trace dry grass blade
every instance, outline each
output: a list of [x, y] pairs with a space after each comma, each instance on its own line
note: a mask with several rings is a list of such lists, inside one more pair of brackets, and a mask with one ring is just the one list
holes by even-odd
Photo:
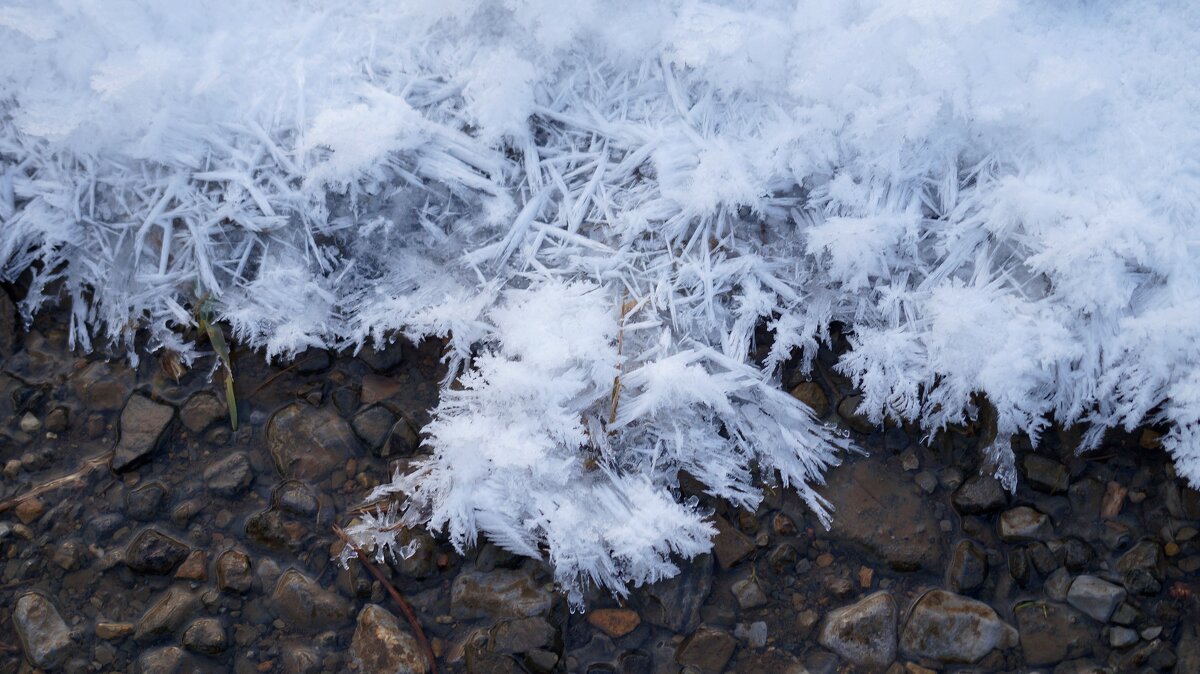
[[395, 602], [400, 608], [411, 627], [422, 648], [430, 667], [430, 674], [437, 674], [436, 660], [427, 638], [411, 607], [395, 587], [391, 584], [377, 567], [369, 561], [365, 553], [357, 546], [351, 540], [340, 527], [334, 525], [333, 530], [346, 546], [350, 547], [354, 552], [357, 558], [374, 578], [381, 583]]

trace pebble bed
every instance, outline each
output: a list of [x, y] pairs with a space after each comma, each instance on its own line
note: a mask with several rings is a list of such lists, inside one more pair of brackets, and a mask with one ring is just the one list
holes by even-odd
[[[990, 437], [985, 423], [923, 437], [913, 428], [876, 426], [856, 414], [856, 392], [830, 368], [831, 352], [821, 354], [811, 378], [790, 373], [789, 390], [866, 449], [829, 473], [822, 492], [836, 508], [833, 529], [827, 532], [792, 492], [772, 489], [756, 513], [737, 510], [699, 494], [719, 529], [712, 553], [685, 564], [679, 577], [634, 590], [626, 602], [595, 592], [584, 614], [571, 614], [544, 565], [486, 544], [462, 556], [429, 532], [407, 533], [414, 555], [379, 567], [411, 604], [443, 673], [602, 672], [648, 674], [888, 672], [1200, 672], [1200, 495], [1175, 477], [1151, 427], [1111, 436], [1098, 452], [1077, 457], [1078, 429], [1052, 429], [1038, 448], [1017, 451], [1021, 481], [1015, 495], [979, 472], [979, 448]], [[28, 331], [17, 329], [12, 302], [0, 293], [0, 622], [0, 672], [250, 672], [387, 674], [430, 671], [418, 642], [386, 588], [357, 563], [344, 570], [335, 560], [342, 547], [334, 526], [350, 524], [369, 490], [422, 454], [419, 433], [437, 399], [441, 344], [401, 345], [356, 355], [313, 350], [289, 365], [269, 366], [259, 354], [234, 350], [240, 426], [231, 430], [220, 376], [206, 363], [185, 369], [168, 357], [145, 358], [133, 369], [126, 359], [70, 351], [62, 316], [43, 314]], [[697, 491], [684, 475], [684, 497]]]

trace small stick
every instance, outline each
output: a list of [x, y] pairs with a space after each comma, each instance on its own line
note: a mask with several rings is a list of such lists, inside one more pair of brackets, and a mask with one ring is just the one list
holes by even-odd
[[0, 513], [5, 512], [26, 500], [67, 485], [77, 483], [84, 477], [105, 464], [113, 455], [113, 450], [89, 459], [75, 472], [49, 481], [37, 486], [26, 492], [0, 503]]
[[396, 603], [401, 609], [414, 632], [424, 652], [430, 666], [430, 674], [437, 674], [436, 659], [425, 635], [412, 609], [399, 592], [367, 558], [364, 552], [356, 546], [340, 527], [334, 525], [333, 530], [340, 539], [355, 552], [356, 556], [363, 565], [385, 588]]

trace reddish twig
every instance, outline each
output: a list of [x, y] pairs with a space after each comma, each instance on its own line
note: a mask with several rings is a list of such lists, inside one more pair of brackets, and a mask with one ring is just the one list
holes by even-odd
[[430, 667], [430, 674], [437, 674], [436, 660], [431, 647], [411, 607], [398, 591], [368, 559], [364, 552], [354, 544], [340, 527], [334, 524], [333, 529], [336, 535], [348, 546], [353, 550], [356, 556], [363, 565], [384, 587], [395, 602], [400, 608], [409, 623], [423, 650]]

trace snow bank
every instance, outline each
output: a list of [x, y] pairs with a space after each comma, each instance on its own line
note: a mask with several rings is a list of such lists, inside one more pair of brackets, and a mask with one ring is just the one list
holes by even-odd
[[[811, 486], [846, 445], [772, 384], [784, 359], [811, 357], [831, 320], [851, 325], [853, 349], [838, 366], [863, 389], [865, 413], [940, 427], [975, 417], [980, 393], [996, 408], [997, 442], [988, 450], [994, 471], [1009, 485], [1016, 479], [1009, 437], [1038, 434], [1052, 420], [1089, 425], [1085, 448], [1098, 445], [1106, 428], [1161, 421], [1179, 472], [1200, 487], [1200, 240], [1195, 222], [1200, 201], [1200, 8], [1191, 3], [878, 1], [613, 3], [348, 1], [332, 11], [307, 0], [201, 3], [130, 0], [33, 0], [0, 6], [0, 264], [7, 279], [34, 269], [26, 315], [51, 301], [68, 303], [76, 345], [113, 344], [136, 352], [130, 324], [144, 328], [151, 347], [196, 354], [178, 335], [198, 297], [209, 296], [237, 338], [285, 359], [312, 345], [361, 347], [396, 338], [446, 337], [463, 386], [447, 389], [428, 434], [434, 457], [383, 491], [407, 496], [407, 507], [379, 519], [444, 528], [460, 547], [483, 535], [516, 552], [549, 557], [569, 590], [595, 582], [615, 590], [675, 573], [672, 559], [708, 549], [706, 514], [675, 496], [679, 470], [691, 472], [714, 494], [753, 507], [756, 475], [792, 484], [824, 515]], [[766, 363], [752, 361], [755, 327], [765, 322], [775, 335]]]

